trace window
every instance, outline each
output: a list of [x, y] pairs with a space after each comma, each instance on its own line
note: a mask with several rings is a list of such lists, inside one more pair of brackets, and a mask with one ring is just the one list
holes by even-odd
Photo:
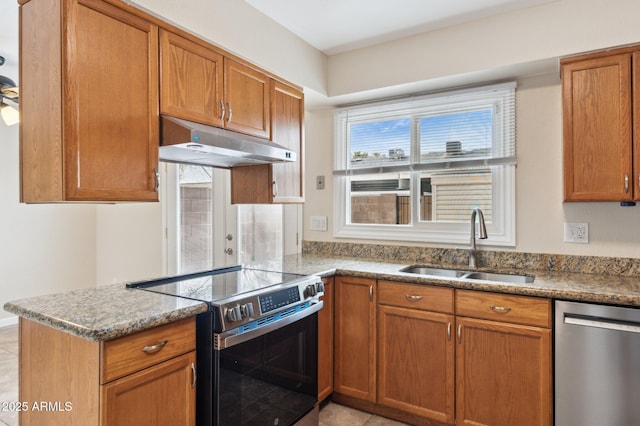
[[[165, 174], [168, 184], [164, 189], [161, 198], [165, 211], [165, 221], [167, 241], [166, 270], [171, 275], [206, 270], [227, 265], [241, 264], [256, 261], [265, 261], [282, 258], [284, 251], [285, 219], [283, 205], [230, 205], [229, 200], [229, 171], [196, 165], [166, 163]], [[297, 228], [297, 221], [289, 219], [289, 225]]]
[[515, 83], [486, 87], [339, 109], [335, 115], [335, 176], [336, 190], [335, 237], [433, 242], [463, 243], [468, 242], [470, 213], [475, 208], [481, 208], [484, 214], [489, 235], [488, 245], [515, 245]]

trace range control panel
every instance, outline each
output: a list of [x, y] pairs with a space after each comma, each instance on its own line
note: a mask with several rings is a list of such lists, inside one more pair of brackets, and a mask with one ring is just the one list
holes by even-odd
[[216, 327], [218, 332], [230, 329], [278, 312], [311, 299], [317, 299], [324, 294], [324, 286], [321, 279], [316, 276], [307, 276], [303, 278], [265, 288], [249, 294], [232, 297], [214, 304], [212, 309], [216, 310], [221, 323], [219, 327]]

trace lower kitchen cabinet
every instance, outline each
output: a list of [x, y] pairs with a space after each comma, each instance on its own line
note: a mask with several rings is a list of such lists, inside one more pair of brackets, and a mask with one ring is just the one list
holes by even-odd
[[323, 307], [318, 313], [318, 401], [322, 401], [328, 397], [333, 391], [333, 384], [334, 324], [334, 277], [323, 278], [324, 290], [324, 295], [321, 299], [323, 302]]
[[456, 313], [473, 314], [476, 318], [457, 316], [456, 381], [456, 425], [524, 426], [545, 426], [552, 425], [551, 313], [549, 300], [536, 298], [456, 290]]
[[334, 400], [337, 394], [375, 403], [376, 397], [376, 299], [376, 280], [367, 278], [339, 276], [335, 278], [335, 318], [334, 381]]
[[548, 426], [552, 424], [552, 393], [551, 300], [542, 298], [485, 292], [342, 276], [335, 280], [335, 348], [334, 401], [415, 425]]
[[378, 309], [378, 404], [399, 409], [409, 413], [447, 423], [454, 423], [454, 341], [451, 337], [451, 329], [454, 321], [453, 315], [382, 305]]
[[154, 425], [195, 425], [195, 384], [192, 369], [196, 361], [195, 350], [186, 354], [130, 375], [105, 385], [101, 389], [101, 404], [104, 408], [101, 412], [101, 425], [125, 426]]
[[144, 426], [195, 425], [195, 318], [189, 318], [105, 342], [90, 341], [24, 318], [20, 318], [20, 342], [19, 401], [44, 403], [42, 410], [31, 407], [20, 412], [20, 425], [77, 426], [135, 425]]

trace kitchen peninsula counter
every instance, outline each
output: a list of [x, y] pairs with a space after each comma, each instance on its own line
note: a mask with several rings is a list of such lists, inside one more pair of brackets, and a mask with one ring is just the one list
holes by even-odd
[[19, 316], [92, 341], [105, 341], [194, 316], [207, 310], [205, 303], [188, 299], [178, 298], [140, 290], [126, 288], [124, 284], [113, 284], [95, 288], [83, 289], [17, 300], [5, 303], [4, 309]]
[[[311, 255], [289, 255], [279, 261], [255, 262], [245, 266], [308, 275], [314, 274], [322, 276], [345, 275], [483, 291], [596, 303], [640, 307], [640, 277], [630, 276], [517, 269], [506, 269], [499, 272], [535, 275], [534, 283], [520, 284], [497, 283], [489, 281], [427, 276], [401, 272], [398, 270], [413, 263], [395, 263], [345, 258], [324, 257]], [[207, 310], [206, 304], [198, 301], [177, 298], [136, 289], [127, 289], [124, 284], [114, 284], [96, 288], [79, 290], [18, 300], [6, 303], [3, 308], [12, 313], [89, 340], [100, 341], [113, 339], [196, 315]]]

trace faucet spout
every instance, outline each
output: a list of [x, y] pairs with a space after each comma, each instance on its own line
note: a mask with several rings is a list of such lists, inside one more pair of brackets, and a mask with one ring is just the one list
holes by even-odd
[[476, 266], [477, 249], [476, 244], [476, 216], [478, 217], [479, 227], [479, 234], [477, 238], [482, 239], [487, 239], [487, 234], [485, 222], [483, 213], [480, 208], [474, 208], [471, 214], [471, 226], [470, 241], [469, 268], [475, 268]]

